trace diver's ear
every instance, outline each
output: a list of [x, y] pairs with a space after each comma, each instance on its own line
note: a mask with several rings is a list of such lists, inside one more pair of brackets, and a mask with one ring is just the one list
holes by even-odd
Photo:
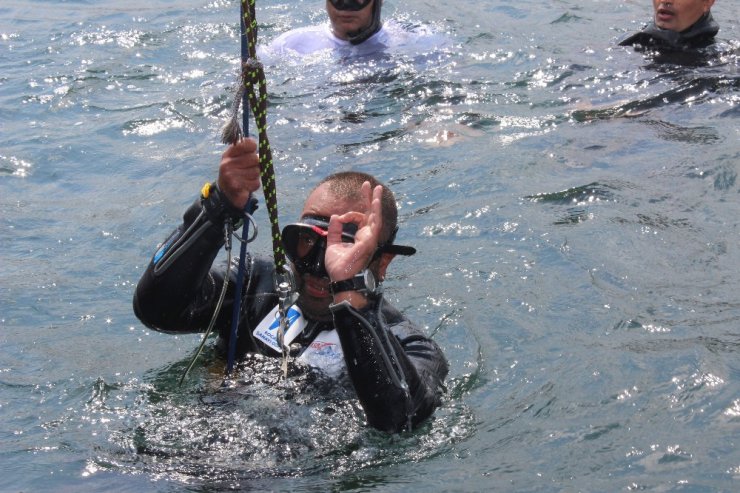
[[389, 253], [383, 253], [378, 260], [377, 279], [381, 283], [385, 278], [386, 272], [389, 265], [395, 256], [395, 254]]

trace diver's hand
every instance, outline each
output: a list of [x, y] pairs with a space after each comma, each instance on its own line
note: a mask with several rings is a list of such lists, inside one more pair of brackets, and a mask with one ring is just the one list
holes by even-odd
[[[364, 212], [351, 211], [341, 215], [331, 215], [327, 238], [327, 247], [325, 257], [325, 267], [331, 281], [335, 282], [351, 278], [368, 266], [377, 248], [382, 226], [381, 202], [382, 186], [377, 186], [372, 190], [369, 182], [364, 182], [361, 189], [362, 200], [359, 204]], [[355, 237], [354, 243], [342, 242], [341, 234], [343, 223], [355, 223], [358, 227]]]
[[252, 138], [245, 138], [234, 144], [230, 145], [223, 154], [220, 162], [218, 180], [218, 186], [220, 190], [234, 207], [240, 210], [244, 208], [251, 193], [260, 188], [260, 174], [259, 157], [257, 153], [257, 143]]

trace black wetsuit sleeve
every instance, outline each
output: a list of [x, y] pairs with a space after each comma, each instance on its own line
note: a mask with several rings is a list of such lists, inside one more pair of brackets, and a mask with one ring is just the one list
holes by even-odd
[[406, 319], [397, 320], [388, 329], [378, 318], [384, 316], [372, 309], [359, 312], [346, 302], [331, 306], [334, 324], [339, 336], [350, 378], [371, 426], [387, 432], [397, 432], [411, 428], [430, 416], [439, 405], [444, 388], [443, 382], [448, 370], [448, 364], [439, 346]]
[[[225, 241], [223, 221], [224, 209], [210, 208], [201, 200], [196, 202], [185, 212], [182, 223], [157, 251], [138, 284], [134, 296], [133, 304], [135, 314], [144, 324], [153, 329], [166, 332], [192, 332], [205, 330], [211, 317], [223, 284], [225, 269], [211, 270], [212, 265]], [[229, 315], [228, 307], [233, 297], [229, 294], [220, 315], [225, 321]]]

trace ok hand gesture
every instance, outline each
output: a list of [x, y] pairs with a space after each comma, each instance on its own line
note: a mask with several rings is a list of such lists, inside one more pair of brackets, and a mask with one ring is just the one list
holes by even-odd
[[[339, 215], [331, 215], [327, 238], [327, 247], [325, 257], [325, 266], [330, 279], [333, 282], [349, 279], [367, 267], [376, 251], [382, 227], [381, 199], [382, 189], [380, 185], [371, 190], [370, 182], [364, 182], [361, 188], [361, 198], [356, 208], [365, 212], [352, 211]], [[342, 242], [342, 226], [347, 223], [355, 223], [358, 228], [355, 234], [354, 243]]]

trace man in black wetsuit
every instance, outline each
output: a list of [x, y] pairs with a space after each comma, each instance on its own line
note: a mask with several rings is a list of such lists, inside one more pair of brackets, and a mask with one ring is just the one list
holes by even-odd
[[638, 45], [650, 49], [683, 51], [704, 48], [714, 43], [714, 38], [720, 28], [712, 17], [710, 10], [715, 0], [653, 0], [654, 10], [654, 20], [641, 31], [631, 35], [619, 43], [622, 46]]
[[[396, 254], [411, 255], [416, 249], [394, 244], [398, 211], [392, 193], [368, 174], [347, 171], [326, 177], [308, 196], [299, 221], [283, 228], [283, 244], [292, 264], [299, 295], [296, 304], [303, 320], [300, 331], [284, 336], [292, 356], [328, 373], [347, 372], [371, 426], [391, 433], [410, 428], [430, 416], [439, 404], [449, 366], [439, 347], [401, 313], [385, 302], [374, 281], [383, 282], [388, 266]], [[223, 152], [217, 182], [204, 188], [200, 198], [185, 213], [183, 222], [156, 253], [138, 285], [134, 297], [134, 312], [147, 326], [160, 331], [176, 333], [206, 330], [214, 310], [227, 274], [230, 287], [217, 321], [219, 336], [217, 346], [222, 352], [228, 347], [236, 270], [211, 267], [224, 242], [224, 221], [242, 219], [242, 211], [251, 193], [260, 187], [257, 147], [253, 139], [244, 139]], [[237, 358], [251, 352], [280, 356], [282, 349], [269, 337], [270, 323], [274, 321], [278, 299], [273, 261], [249, 256], [242, 294], [242, 305], [236, 345]]]

